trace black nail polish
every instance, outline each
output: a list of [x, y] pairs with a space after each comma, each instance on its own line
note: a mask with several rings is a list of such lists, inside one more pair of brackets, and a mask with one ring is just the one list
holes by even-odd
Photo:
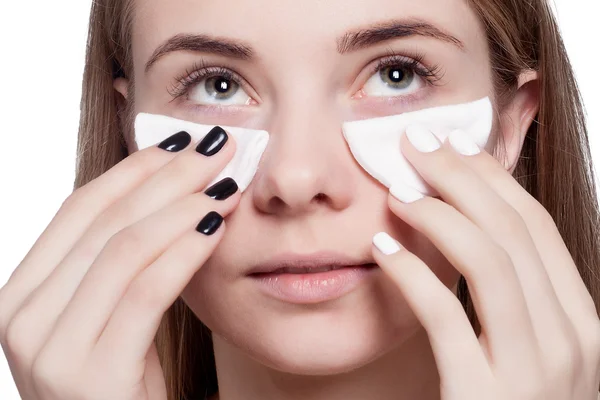
[[171, 152], [177, 152], [187, 147], [191, 142], [191, 138], [190, 134], [184, 131], [181, 131], [169, 137], [160, 143], [158, 147], [164, 150]]
[[211, 156], [215, 154], [220, 151], [228, 140], [228, 136], [226, 132], [219, 126], [215, 126], [204, 138], [198, 145], [196, 148], [196, 151], [206, 156]]
[[205, 191], [205, 194], [212, 198], [216, 200], [224, 200], [228, 198], [232, 195], [237, 192], [238, 186], [234, 179], [227, 177], [213, 185]]
[[216, 212], [212, 211], [206, 215], [200, 222], [196, 227], [196, 231], [197, 231], [205, 235], [209, 236], [213, 234], [218, 230], [221, 225], [223, 221], [223, 217]]

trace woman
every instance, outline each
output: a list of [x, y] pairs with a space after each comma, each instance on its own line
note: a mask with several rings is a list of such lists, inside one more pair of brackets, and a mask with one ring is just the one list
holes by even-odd
[[[23, 399], [528, 399], [595, 399], [600, 381], [598, 209], [582, 108], [577, 87], [554, 19], [545, 0], [466, 0], [272, 1], [96, 0], [93, 4], [84, 79], [76, 188], [0, 293], [0, 339]], [[353, 159], [341, 136], [341, 122], [470, 101], [487, 96], [493, 99], [496, 115], [490, 148], [480, 149], [461, 136], [440, 144], [433, 136], [403, 137], [400, 150], [441, 197], [421, 197], [410, 191], [390, 193], [368, 176]], [[202, 191], [233, 155], [236, 143], [218, 126], [198, 145], [184, 132], [140, 152], [134, 145], [132, 123], [138, 112], [162, 114], [205, 124], [239, 126], [268, 130], [272, 136], [255, 179], [242, 197], [231, 179]], [[336, 293], [323, 288], [350, 273], [363, 277]], [[297, 297], [270, 289], [282, 281]], [[344, 266], [346, 271], [318, 272]]]

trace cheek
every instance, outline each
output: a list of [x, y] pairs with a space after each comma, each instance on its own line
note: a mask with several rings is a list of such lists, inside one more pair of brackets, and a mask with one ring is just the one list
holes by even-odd
[[245, 303], [245, 297], [243, 293], [236, 294], [233, 285], [224, 282], [222, 275], [216, 271], [217, 265], [209, 261], [197, 272], [183, 292], [181, 296], [184, 301], [200, 321], [212, 331], [226, 337], [236, 330], [236, 326], [245, 324], [243, 315], [238, 315], [238, 311], [242, 309], [241, 305]]

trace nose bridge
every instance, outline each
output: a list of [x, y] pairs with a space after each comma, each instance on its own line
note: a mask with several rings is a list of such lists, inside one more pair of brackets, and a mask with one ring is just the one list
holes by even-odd
[[270, 129], [273, 133], [273, 137], [279, 146], [295, 149], [297, 153], [306, 152], [315, 154], [328, 151], [323, 145], [333, 146], [342, 139], [341, 123], [335, 104], [326, 100], [319, 100], [318, 96], [307, 96], [301, 99], [295, 98], [280, 102], [271, 120]]
[[292, 95], [279, 98], [269, 124], [270, 140], [262, 160], [255, 188], [255, 200], [258, 207], [266, 212], [284, 212], [288, 214], [302, 213], [315, 209], [324, 202], [335, 207], [343, 207], [350, 201], [340, 184], [345, 178], [337, 175], [348, 169], [340, 168], [339, 162], [344, 152], [345, 143], [342, 136], [340, 119], [335, 105], [325, 100], [315, 100], [326, 98], [323, 93], [311, 96], [306, 87]]
[[331, 115], [327, 116], [315, 106], [314, 102], [304, 101], [300, 107], [297, 102], [285, 104], [281, 101], [271, 127], [273, 144], [270, 154], [273, 158], [273, 168], [268, 171], [270, 183], [276, 191], [278, 197], [290, 206], [307, 203], [313, 196], [317, 196], [325, 186], [327, 164], [329, 160], [328, 153], [334, 150], [331, 145], [334, 140], [333, 136], [337, 134]]

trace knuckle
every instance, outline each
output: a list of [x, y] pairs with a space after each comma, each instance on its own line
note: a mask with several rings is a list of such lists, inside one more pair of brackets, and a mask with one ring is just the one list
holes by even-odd
[[453, 174], [460, 173], [460, 171], [464, 171], [465, 165], [459, 159], [447, 152], [439, 152], [440, 156], [437, 160], [438, 166], [442, 168], [449, 174]]
[[88, 190], [86, 186], [81, 187], [76, 189], [66, 197], [63, 201], [61, 205], [60, 210], [68, 209], [73, 207], [77, 204], [81, 202], [83, 198], [85, 198]]
[[143, 150], [135, 152], [124, 159], [112, 168], [119, 168], [119, 174], [123, 175], [134, 176], [142, 178], [146, 177], [154, 173], [159, 165], [156, 163], [162, 163], [165, 161], [158, 160], [155, 154]]
[[28, 323], [23, 316], [23, 313], [19, 313], [13, 317], [13, 319], [8, 323], [4, 337], [4, 341], [11, 354], [16, 355], [20, 354], [23, 352], [25, 345], [23, 339], [24, 335], [22, 333], [27, 331], [27, 325]]
[[162, 297], [162, 292], [148, 282], [138, 279], [131, 284], [124, 299], [124, 301], [136, 308], [140, 308], [154, 310], [163, 306], [164, 300]]
[[510, 237], [517, 238], [523, 235], [523, 233], [527, 232], [527, 227], [525, 222], [521, 215], [515, 210], [511, 208], [508, 212], [502, 213], [498, 213], [494, 221], [495, 229], [499, 234], [505, 237]]
[[536, 199], [530, 196], [531, 197], [524, 202], [523, 210], [523, 214], [528, 216], [532, 223], [537, 224], [541, 228], [547, 228], [556, 229], [556, 224], [553, 218], [544, 206]]
[[505, 280], [507, 279], [507, 274], [515, 273], [512, 259], [507, 251], [502, 247], [490, 242], [488, 244], [488, 248], [481, 249], [482, 256], [479, 261], [486, 267], [481, 269], [481, 265], [475, 265], [467, 269], [467, 271], [464, 275], [467, 280], [477, 285], [478, 282], [495, 282]]
[[547, 370], [548, 378], [553, 382], [563, 380], [573, 374], [578, 375], [581, 370], [583, 362], [582, 352], [569, 340], [560, 340], [554, 345], [552, 350], [548, 356], [547, 364]]
[[6, 306], [8, 303], [5, 292], [5, 285], [0, 291], [0, 304], [6, 305], [0, 309], [0, 343], [3, 343], [5, 340], [7, 329], [10, 322], [11, 315], [8, 312], [8, 307]]
[[107, 228], [111, 229], [115, 229], [118, 227], [126, 226], [133, 222], [137, 213], [135, 207], [135, 205], [125, 199], [116, 202], [104, 210], [102, 212], [95, 220], [92, 226], [92, 230], [101, 232], [106, 231]]
[[79, 243], [78, 244], [76, 249], [77, 253], [77, 257], [84, 262], [90, 263], [87, 265], [91, 265], [98, 255], [106, 243], [99, 240], [95, 238], [93, 239], [87, 239], [87, 238]]
[[194, 152], [184, 151], [174, 158], [169, 164], [169, 174], [185, 179], [188, 177], [192, 177], [197, 175], [197, 168], [193, 167], [194, 163], [198, 163], [200, 159]]
[[108, 240], [105, 247], [110, 253], [115, 255], [120, 258], [122, 258], [131, 255], [139, 254], [144, 248], [145, 236], [140, 230], [131, 227], [127, 227], [119, 231]]
[[430, 318], [431, 328], [440, 331], [444, 331], [450, 329], [456, 325], [456, 316], [464, 312], [463, 308], [459, 302], [455, 298], [453, 299], [448, 296], [440, 295], [427, 296], [426, 304], [423, 304], [424, 308], [428, 309], [431, 313]]
[[179, 200], [175, 205], [174, 209], [176, 210], [189, 219], [191, 215], [195, 218], [200, 214], [206, 213], [208, 209], [211, 204], [212, 199], [203, 192], [197, 192], [189, 195]]
[[446, 297], [442, 295], [438, 292], [432, 293], [426, 297], [423, 304], [423, 308], [430, 310], [431, 314], [433, 320], [437, 321], [443, 324], [446, 323], [447, 315], [452, 313], [455, 309], [454, 305], [448, 302]]
[[48, 357], [38, 357], [31, 367], [31, 384], [36, 392], [44, 395], [44, 397], [55, 398], [81, 398], [76, 395], [71, 382], [78, 382], [77, 377], [72, 374], [66, 372], [60, 365], [58, 359], [48, 359]]
[[538, 378], [539, 379], [528, 379], [522, 383], [516, 384], [513, 390], [515, 393], [513, 398], [518, 399], [524, 400], [533, 399], [543, 399], [547, 398], [545, 394], [547, 391], [546, 385], [545, 385], [543, 380]]
[[31, 321], [26, 312], [20, 310], [12, 319], [7, 326], [4, 337], [4, 341], [8, 352], [10, 352], [11, 356], [16, 357], [20, 359], [26, 355], [28, 351], [28, 347], [27, 332], [31, 332]]
[[583, 346], [585, 354], [589, 354], [596, 358], [600, 358], [600, 320], [596, 317], [594, 317], [591, 322], [589, 329], [584, 330], [585, 333], [583, 339]]

